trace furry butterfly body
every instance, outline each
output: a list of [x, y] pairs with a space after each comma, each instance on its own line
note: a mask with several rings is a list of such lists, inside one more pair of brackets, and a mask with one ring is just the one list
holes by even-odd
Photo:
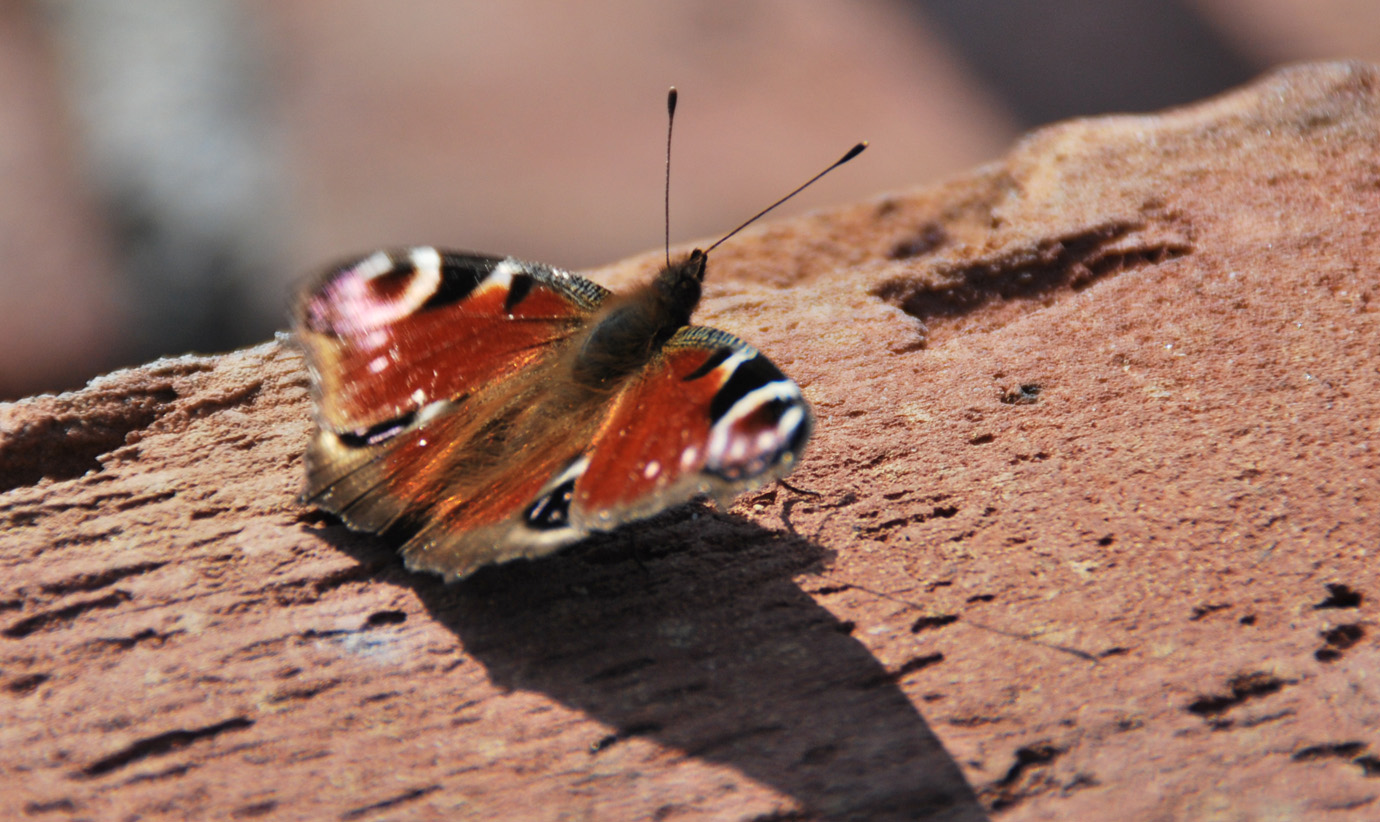
[[699, 250], [661, 270], [649, 284], [618, 296], [583, 278], [539, 264], [423, 247], [363, 257], [332, 269], [301, 294], [294, 317], [296, 334], [306, 354], [317, 406], [317, 428], [308, 447], [305, 501], [339, 515], [351, 528], [398, 536], [407, 566], [460, 579], [483, 564], [544, 555], [591, 534], [705, 494], [722, 501], [790, 472], [811, 434], [811, 413], [798, 387], [752, 347], [725, 332], [688, 324], [700, 297], [707, 256]]

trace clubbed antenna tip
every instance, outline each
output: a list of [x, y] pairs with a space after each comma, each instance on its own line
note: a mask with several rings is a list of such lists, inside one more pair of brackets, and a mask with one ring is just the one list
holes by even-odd
[[845, 155], [804, 183], [766, 208], [762, 210], [726, 234], [704, 251], [707, 254], [719, 245], [771, 211], [787, 201], [833, 170], [855, 158], [868, 147], [868, 141], [862, 141], [849, 150]]

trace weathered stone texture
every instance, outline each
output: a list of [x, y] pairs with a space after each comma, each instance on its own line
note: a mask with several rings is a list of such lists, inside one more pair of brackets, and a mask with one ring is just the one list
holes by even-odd
[[[1069, 122], [1031, 134], [1003, 160], [948, 183], [754, 229], [716, 252], [700, 321], [745, 336], [800, 382], [818, 414], [817, 436], [792, 484], [759, 490], [725, 513], [688, 505], [542, 561], [487, 569], [457, 586], [404, 571], [389, 547], [295, 504], [310, 411], [300, 356], [277, 342], [219, 357], [166, 360], [97, 380], [81, 392], [0, 406], [0, 761], [7, 815], [50, 819], [217, 818], [981, 819], [1367, 819], [1380, 812], [1380, 659], [1372, 613], [1380, 585], [1373, 555], [1380, 546], [1380, 70], [1363, 64], [1288, 68], [1246, 89], [1180, 111]], [[615, 288], [647, 274], [659, 252], [592, 275]]]

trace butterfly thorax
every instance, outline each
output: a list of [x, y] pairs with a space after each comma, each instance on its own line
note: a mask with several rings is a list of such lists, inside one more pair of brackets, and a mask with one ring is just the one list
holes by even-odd
[[571, 374], [577, 383], [596, 388], [612, 387], [624, 377], [644, 367], [669, 338], [688, 323], [701, 295], [701, 284], [705, 271], [706, 255], [698, 249], [686, 258], [663, 268], [654, 280], [622, 297], [611, 299], [576, 346]]

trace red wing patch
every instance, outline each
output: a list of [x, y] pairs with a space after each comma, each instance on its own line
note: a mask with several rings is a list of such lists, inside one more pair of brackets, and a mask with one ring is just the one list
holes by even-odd
[[608, 292], [583, 279], [539, 265], [498, 258], [442, 253], [428, 247], [403, 252], [379, 253], [332, 270], [309, 293], [298, 310], [297, 328], [318, 388], [318, 408], [321, 422], [332, 430], [368, 437], [371, 430], [398, 421], [436, 400], [454, 400], [527, 367], [545, 355], [547, 347], [580, 331]]
[[709, 328], [686, 327], [673, 336], [650, 366], [621, 392], [587, 452], [589, 464], [573, 487], [576, 515], [593, 527], [604, 528], [705, 492], [724, 499], [788, 472], [798, 458], [812, 427], [809, 411], [798, 387], [757, 351], [731, 335]]

